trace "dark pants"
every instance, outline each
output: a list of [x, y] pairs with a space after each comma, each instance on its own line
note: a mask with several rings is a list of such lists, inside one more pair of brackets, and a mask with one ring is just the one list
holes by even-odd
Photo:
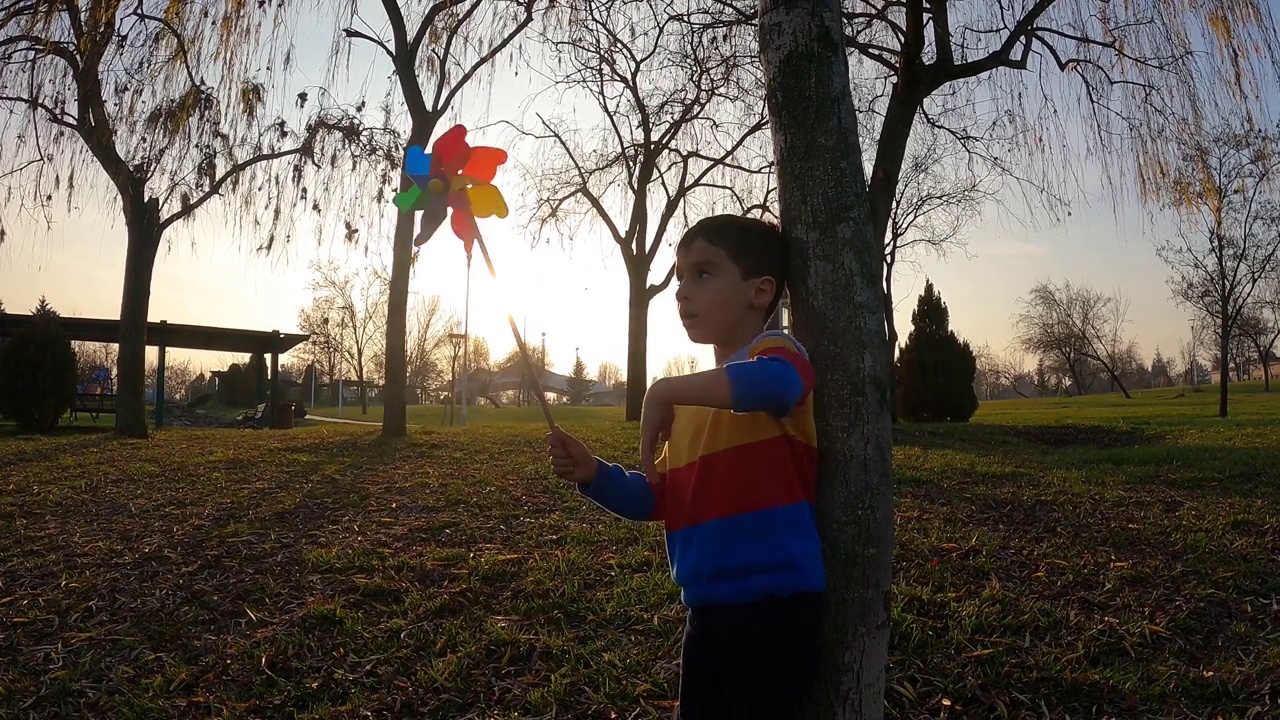
[[747, 604], [700, 607], [689, 610], [682, 647], [679, 708], [679, 720], [766, 720], [788, 720], [798, 709], [812, 687], [818, 667], [819, 630], [822, 602], [821, 594], [808, 593], [768, 599]]

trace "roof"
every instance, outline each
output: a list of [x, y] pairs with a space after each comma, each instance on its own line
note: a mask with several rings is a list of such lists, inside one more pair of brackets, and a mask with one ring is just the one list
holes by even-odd
[[[179, 348], [239, 353], [283, 354], [309, 339], [309, 334], [283, 333], [279, 332], [169, 323], [161, 321], [147, 323], [146, 344], [150, 346], [164, 345], [168, 348]], [[58, 321], [61, 331], [71, 341], [118, 343], [120, 322], [114, 319], [84, 318], [59, 316]], [[0, 337], [7, 337], [20, 331], [32, 323], [34, 315], [6, 313], [0, 316]]]

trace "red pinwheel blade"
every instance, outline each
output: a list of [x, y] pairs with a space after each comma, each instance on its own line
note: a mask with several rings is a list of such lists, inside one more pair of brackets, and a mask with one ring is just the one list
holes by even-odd
[[467, 164], [470, 153], [470, 148], [466, 141], [466, 128], [461, 125], [455, 125], [439, 137], [432, 146], [432, 175], [449, 177], [456, 174]]

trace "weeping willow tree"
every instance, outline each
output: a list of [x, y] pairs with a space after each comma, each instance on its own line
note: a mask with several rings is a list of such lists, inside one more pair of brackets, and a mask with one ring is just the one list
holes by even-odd
[[[770, 0], [754, 5], [715, 0], [723, 24], [759, 24], [784, 226], [794, 236], [792, 293], [797, 335], [811, 345], [821, 400], [816, 406], [819, 443], [824, 447], [818, 503], [829, 574], [828, 639], [816, 704], [806, 717], [867, 719], [883, 717], [894, 529], [887, 356], [874, 351], [887, 343], [882, 308], [883, 247], [912, 131], [923, 126], [956, 142], [977, 166], [986, 165], [1015, 182], [1033, 213], [1044, 199], [1075, 198], [1098, 177], [1117, 199], [1132, 189], [1149, 204], [1162, 202], [1178, 167], [1179, 135], [1224, 117], [1261, 118], [1280, 63], [1280, 41], [1269, 6], [1260, 0], [1024, 0], [962, 3], [943, 0]], [[1036, 713], [1030, 699], [1004, 696], [998, 710], [982, 697], [953, 698], [974, 712]], [[804, 194], [811, 185], [835, 188], [830, 194]], [[853, 85], [848, 95], [835, 82]]]
[[342, 165], [375, 156], [386, 165], [385, 148], [394, 147], [386, 132], [365, 130], [359, 120], [360, 107], [343, 107], [320, 88], [306, 88], [289, 98], [272, 96], [293, 65], [284, 14], [264, 4], [230, 1], [199, 3], [153, 0], [22, 0], [0, 4], [0, 104], [6, 147], [0, 162], [6, 206], [53, 224], [53, 204], [64, 196], [69, 211], [77, 202], [106, 199], [123, 213], [127, 243], [120, 317], [117, 434], [146, 438], [144, 391], [146, 327], [153, 270], [158, 250], [170, 231], [218, 199], [231, 227], [251, 232], [265, 248], [290, 238], [297, 216], [291, 209], [297, 204], [324, 215], [322, 200], [349, 174]]
[[[543, 8], [537, 0], [381, 0], [377, 3], [349, 0], [341, 4], [339, 28], [330, 54], [329, 71], [334, 78], [350, 76], [352, 46], [359, 42], [375, 49], [379, 60], [388, 64], [392, 74], [383, 103], [395, 125], [408, 128], [406, 144], [429, 146], [439, 124], [451, 113], [467, 88], [481, 88], [501, 56], [513, 46]], [[393, 247], [386, 325], [383, 437], [403, 437], [406, 433], [406, 339], [409, 281], [414, 257], [415, 213], [397, 213], [392, 239]], [[428, 236], [440, 225], [445, 216], [423, 213], [420, 226]], [[410, 189], [412, 181], [397, 169], [400, 191]], [[332, 0], [318, 0], [314, 7], [325, 12], [333, 6]], [[368, 18], [360, 9], [377, 7]], [[382, 212], [396, 212], [388, 203]]]

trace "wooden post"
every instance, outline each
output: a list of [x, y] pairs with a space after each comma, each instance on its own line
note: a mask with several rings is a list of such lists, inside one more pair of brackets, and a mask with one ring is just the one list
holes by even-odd
[[158, 353], [155, 398], [155, 425], [158, 429], [164, 425], [165, 398], [165, 373], [167, 321], [161, 319], [160, 324], [161, 328], [158, 340]]
[[[281, 401], [280, 394], [279, 363], [279, 355], [276, 347], [273, 343], [271, 350], [270, 389], [270, 394], [268, 411], [273, 419]], [[278, 341], [281, 333], [277, 330], [272, 330], [273, 340]]]

